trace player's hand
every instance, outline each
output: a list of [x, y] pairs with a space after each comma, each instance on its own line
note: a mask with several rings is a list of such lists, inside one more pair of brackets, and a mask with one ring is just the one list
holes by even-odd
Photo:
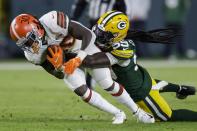
[[77, 68], [81, 65], [81, 59], [79, 57], [75, 57], [75, 58], [70, 59], [68, 62], [64, 63], [64, 72], [67, 74], [72, 74], [75, 70]]
[[49, 46], [48, 48], [47, 59], [56, 69], [60, 69], [62, 67], [63, 61], [63, 52], [60, 46], [50, 46], [52, 47]]
[[138, 120], [143, 123], [155, 123], [155, 119], [154, 119], [153, 115], [150, 114], [146, 112], [139, 108], [138, 109], [134, 114], [134, 115], [137, 119]]

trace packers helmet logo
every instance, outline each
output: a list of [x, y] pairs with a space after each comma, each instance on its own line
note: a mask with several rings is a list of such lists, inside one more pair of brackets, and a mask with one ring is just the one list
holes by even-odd
[[117, 26], [119, 30], [120, 29], [121, 30], [126, 28], [126, 22], [124, 21], [120, 21], [122, 22], [119, 22]]

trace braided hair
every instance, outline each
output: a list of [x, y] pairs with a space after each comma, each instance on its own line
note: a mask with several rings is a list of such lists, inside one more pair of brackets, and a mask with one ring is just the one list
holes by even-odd
[[175, 42], [173, 42], [173, 38], [178, 37], [176, 36], [181, 36], [181, 34], [178, 34], [178, 29], [176, 28], [171, 27], [171, 28], [156, 29], [148, 31], [138, 30], [129, 30], [127, 34], [127, 39], [131, 39], [135, 41], [146, 42], [154, 43], [169, 44], [175, 44]]

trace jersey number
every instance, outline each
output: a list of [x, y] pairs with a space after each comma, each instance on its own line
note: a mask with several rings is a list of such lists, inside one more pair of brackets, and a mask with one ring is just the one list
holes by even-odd
[[113, 49], [119, 49], [117, 48], [122, 47], [124, 49], [122, 50], [127, 50], [129, 47], [129, 43], [126, 41], [120, 41], [119, 43], [115, 43], [112, 45]]

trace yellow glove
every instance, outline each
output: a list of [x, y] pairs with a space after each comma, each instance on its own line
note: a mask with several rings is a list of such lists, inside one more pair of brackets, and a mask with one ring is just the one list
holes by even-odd
[[67, 74], [72, 74], [75, 70], [77, 68], [81, 65], [81, 59], [79, 57], [75, 57], [75, 58], [70, 59], [68, 62], [64, 63], [64, 72]]
[[49, 46], [48, 49], [47, 55], [47, 59], [56, 69], [60, 69], [62, 67], [63, 61], [63, 52], [61, 48], [62, 47], [55, 45], [57, 46]]

